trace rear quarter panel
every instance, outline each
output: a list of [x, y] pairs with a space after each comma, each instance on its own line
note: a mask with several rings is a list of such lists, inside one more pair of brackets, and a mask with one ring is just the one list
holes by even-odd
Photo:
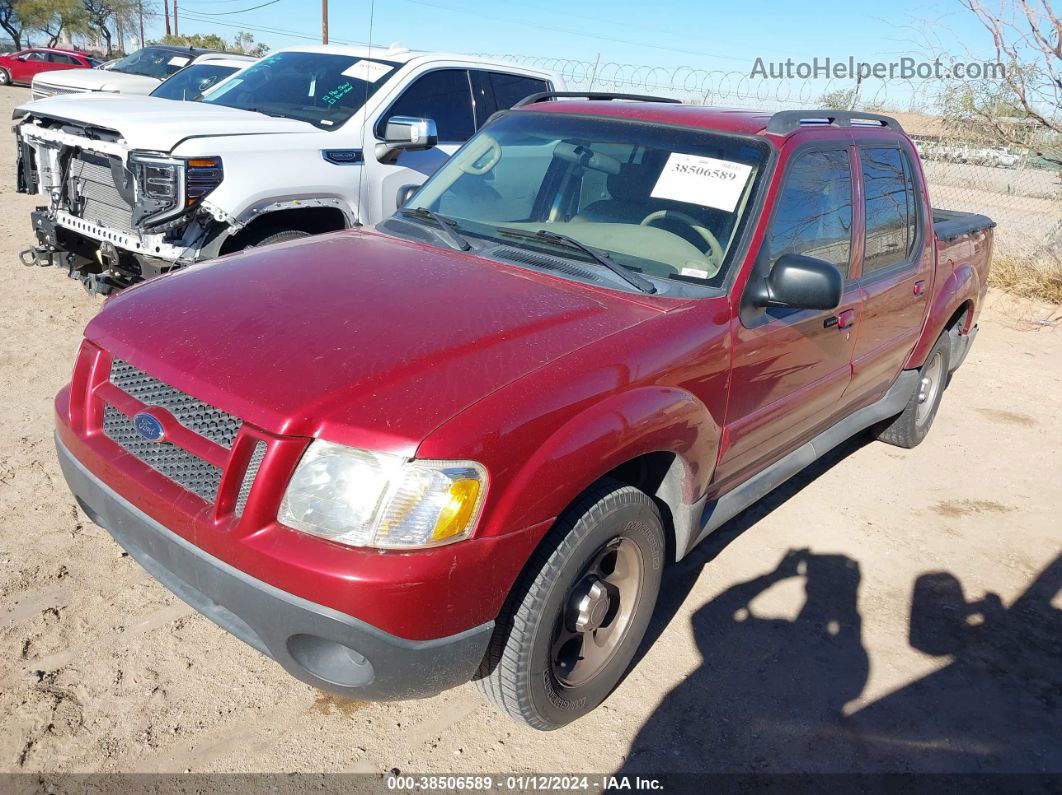
[[970, 309], [959, 332], [966, 333], [977, 320], [988, 288], [988, 280], [993, 244], [993, 230], [989, 228], [961, 236], [953, 240], [936, 240], [937, 270], [933, 285], [929, 311], [917, 344], [905, 364], [905, 368], [920, 367], [931, 349], [952, 318], [965, 307]]

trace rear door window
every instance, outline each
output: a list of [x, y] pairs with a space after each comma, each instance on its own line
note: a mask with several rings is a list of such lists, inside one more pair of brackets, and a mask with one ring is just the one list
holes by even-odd
[[865, 198], [866, 227], [863, 275], [906, 262], [911, 258], [917, 235], [917, 216], [912, 173], [908, 160], [898, 148], [889, 147], [873, 148], [861, 148], [861, 167]]

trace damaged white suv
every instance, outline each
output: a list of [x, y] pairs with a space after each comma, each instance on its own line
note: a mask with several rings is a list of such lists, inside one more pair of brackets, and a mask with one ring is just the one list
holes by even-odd
[[527, 95], [562, 88], [550, 73], [463, 56], [338, 46], [315, 46], [278, 51], [212, 88], [197, 102], [178, 102], [150, 97], [60, 96], [21, 105], [17, 110], [18, 191], [48, 198], [31, 216], [37, 244], [21, 254], [25, 263], [64, 266], [90, 290], [104, 293], [185, 265], [249, 247], [376, 222], [388, 216], [498, 109], [507, 108]]

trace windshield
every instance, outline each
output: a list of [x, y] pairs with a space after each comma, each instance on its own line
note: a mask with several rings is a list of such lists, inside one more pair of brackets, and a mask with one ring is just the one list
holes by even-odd
[[215, 64], [207, 62], [186, 67], [163, 82], [151, 92], [150, 96], [176, 100], [197, 100], [207, 90], [238, 70], [238, 67]]
[[108, 68], [113, 71], [121, 72], [146, 76], [162, 80], [168, 77], [190, 63], [195, 56], [192, 52], [186, 53], [164, 48], [147, 47], [136, 51], [112, 63]]
[[354, 56], [303, 52], [281, 52], [256, 63], [204, 96], [202, 102], [249, 110], [305, 121], [324, 129], [336, 129], [349, 119], [384, 82], [398, 64], [393, 62], [365, 59]]
[[526, 233], [544, 231], [565, 235], [606, 254], [617, 263], [648, 276], [720, 286], [724, 280], [768, 154], [766, 143], [708, 132], [610, 119], [594, 119], [563, 114], [524, 112], [505, 115], [475, 136], [431, 178], [406, 206], [433, 210], [456, 221], [458, 231], [503, 240], [506, 244], [547, 248], [553, 254], [583, 257], [569, 245], [564, 251]]

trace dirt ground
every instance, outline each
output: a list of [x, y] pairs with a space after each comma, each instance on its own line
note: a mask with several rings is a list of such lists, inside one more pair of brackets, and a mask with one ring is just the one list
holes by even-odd
[[[109, 771], [582, 772], [698, 770], [759, 772], [775, 770], [1062, 770], [1062, 530], [1062, 323], [1059, 310], [994, 297], [982, 316], [980, 338], [948, 390], [929, 439], [911, 452], [855, 439], [720, 530], [691, 557], [670, 570], [647, 649], [617, 691], [592, 716], [547, 735], [519, 727], [479, 700], [470, 685], [418, 703], [366, 703], [338, 700], [304, 685], [197, 614], [159, 585], [76, 508], [58, 469], [52, 445], [52, 396], [68, 378], [82, 328], [101, 304], [57, 269], [26, 269], [15, 255], [31, 241], [27, 214], [35, 201], [14, 193], [12, 138], [0, 136], [0, 268], [5, 286], [0, 298], [0, 771]], [[0, 88], [0, 118], [28, 92]], [[961, 583], [969, 609], [957, 602], [955, 583]]]

